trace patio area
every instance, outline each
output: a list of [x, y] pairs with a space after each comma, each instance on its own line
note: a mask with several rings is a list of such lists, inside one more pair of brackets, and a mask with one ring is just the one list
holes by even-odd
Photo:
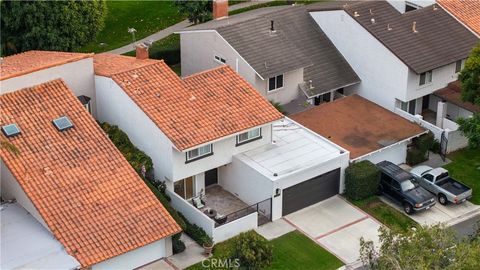
[[244, 209], [248, 207], [248, 205], [235, 196], [229, 192], [225, 190], [219, 185], [213, 185], [205, 189], [205, 195], [203, 198], [204, 204], [205, 202], [205, 207], [201, 209], [202, 211], [208, 208], [213, 209], [220, 215], [227, 215], [238, 211]]
[[422, 111], [423, 120], [424, 120], [430, 123], [435, 125], [436, 123], [436, 112], [433, 111], [429, 109], [427, 109]]

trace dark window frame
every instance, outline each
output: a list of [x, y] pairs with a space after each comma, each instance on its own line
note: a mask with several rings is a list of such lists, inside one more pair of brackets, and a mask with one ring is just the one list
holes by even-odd
[[[269, 92], [274, 91], [280, 89], [284, 87], [284, 74], [280, 74], [273, 77], [270, 77], [268, 80], [268, 87], [267, 91]], [[281, 81], [279, 80], [281, 77]], [[272, 85], [273, 83], [273, 87], [272, 89]], [[280, 87], [279, 85], [280, 83]]]
[[205, 154], [191, 159], [188, 158], [188, 154], [189, 152], [199, 148], [201, 147], [198, 147], [194, 149], [190, 150], [185, 153], [185, 162], [186, 164], [202, 159], [213, 155], [214, 153], [213, 148], [213, 144], [209, 144], [210, 146], [210, 153]]
[[236, 135], [236, 147], [252, 142], [257, 140], [262, 139], [262, 128], [258, 128], [260, 132], [259, 131], [259, 136], [253, 138], [240, 142], [239, 141], [239, 135], [246, 133], [250, 132], [249, 131]]

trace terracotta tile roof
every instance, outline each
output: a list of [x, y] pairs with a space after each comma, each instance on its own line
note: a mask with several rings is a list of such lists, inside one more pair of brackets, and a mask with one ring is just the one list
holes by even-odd
[[461, 95], [461, 84], [458, 80], [451, 83], [449, 83], [447, 87], [441, 89], [434, 92], [433, 94], [449, 102], [467, 110], [473, 112], [480, 112], [480, 106], [474, 104], [470, 102], [464, 101], [462, 100]]
[[[16, 123], [21, 130], [21, 134], [7, 139], [20, 149], [18, 156], [4, 150], [0, 150], [0, 156], [34, 205], [54, 235], [65, 247], [67, 252], [78, 260], [84, 268], [178, 232], [180, 228], [108, 138], [67, 87], [63, 81], [57, 80], [5, 94], [0, 96], [0, 125]], [[74, 128], [59, 132], [50, 121], [64, 115], [68, 116], [74, 124]]]
[[134, 57], [105, 53], [100, 54], [96, 54], [94, 57], [94, 66], [95, 74], [101, 76], [110, 77], [115, 74], [138, 68], [159, 62], [159, 60], [149, 59], [139, 60]]
[[357, 95], [353, 95], [324, 104], [294, 115], [289, 118], [291, 118], [309, 129], [325, 137], [344, 148], [350, 151], [350, 159], [354, 159], [382, 148], [394, 143], [425, 132], [423, 128], [380, 106], [372, 102]]
[[19, 76], [40, 70], [72, 62], [91, 57], [93, 57], [93, 53], [74, 53], [68, 52], [46, 51], [28, 51], [26, 52], [9, 56], [3, 58], [0, 65], [0, 80], [3, 80]]
[[437, 0], [437, 4], [438, 3], [444, 8], [478, 35], [480, 35], [480, 1], [476, 0]]
[[249, 84], [229, 67], [224, 66], [193, 75], [182, 80], [162, 61], [158, 61], [157, 63], [114, 75], [111, 77], [154, 122], [179, 150], [185, 150], [213, 140], [239, 132], [253, 127], [274, 121], [283, 117], [276, 109]]

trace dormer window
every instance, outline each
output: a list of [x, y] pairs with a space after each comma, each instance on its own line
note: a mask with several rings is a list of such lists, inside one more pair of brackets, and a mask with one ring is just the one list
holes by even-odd
[[428, 84], [432, 82], [433, 74], [433, 73], [431, 70], [420, 74], [420, 80], [419, 85], [422, 86]]
[[12, 137], [20, 134], [21, 132], [20, 128], [14, 123], [12, 124], [10, 124], [2, 126], [2, 128], [1, 128], [4, 135], [8, 138], [8, 137]]
[[53, 120], [52, 122], [59, 132], [60, 131], [64, 131], [68, 129], [73, 128], [73, 124], [70, 119], [66, 116], [63, 116]]
[[237, 146], [259, 139], [261, 139], [261, 128], [258, 128], [254, 129], [244, 133], [242, 133], [236, 136], [236, 146]]
[[77, 97], [78, 99], [82, 104], [87, 111], [91, 114], [91, 106], [90, 104], [91, 98], [87, 96], [83, 95]]
[[189, 151], [186, 154], [186, 163], [187, 163], [203, 158], [208, 156], [213, 155], [212, 146], [212, 144], [208, 144]]
[[284, 83], [284, 78], [283, 74], [277, 76], [269, 78], [268, 85], [268, 91], [271, 91], [279, 89], [283, 87]]

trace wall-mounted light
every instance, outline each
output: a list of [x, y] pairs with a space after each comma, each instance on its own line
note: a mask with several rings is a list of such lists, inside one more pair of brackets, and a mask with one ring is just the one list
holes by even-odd
[[277, 197], [281, 195], [281, 191], [278, 187], [275, 191], [275, 193], [274, 197]]

